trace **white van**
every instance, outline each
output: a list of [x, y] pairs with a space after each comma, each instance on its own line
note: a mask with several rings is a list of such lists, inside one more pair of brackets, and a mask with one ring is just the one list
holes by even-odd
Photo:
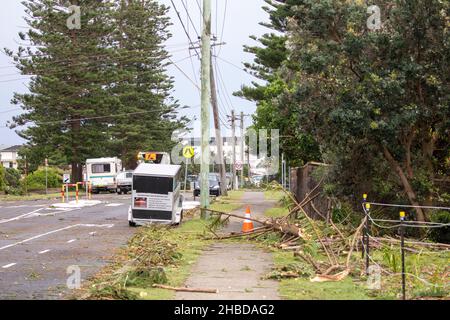
[[98, 193], [102, 191], [116, 192], [117, 189], [116, 184], [116, 180], [118, 173], [120, 173], [122, 169], [122, 164], [121, 160], [116, 157], [112, 158], [86, 159], [87, 176], [87, 180], [91, 183], [93, 193]]

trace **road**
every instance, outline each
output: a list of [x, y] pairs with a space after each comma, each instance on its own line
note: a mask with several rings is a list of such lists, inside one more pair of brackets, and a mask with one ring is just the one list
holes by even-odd
[[105, 265], [115, 249], [125, 244], [127, 240], [137, 230], [128, 226], [127, 215], [128, 206], [130, 202], [129, 195], [120, 196], [113, 194], [95, 195], [94, 199], [101, 200], [100, 204], [94, 206], [81, 208], [51, 208], [50, 205], [59, 201], [27, 201], [10, 203], [6, 202], [0, 203], [0, 299], [60, 299], [71, 293], [66, 284], [68, 278], [67, 267], [72, 266], [79, 266], [82, 281], [89, 277]]
[[[71, 291], [66, 285], [68, 277], [74, 273], [67, 268], [73, 266], [79, 266], [82, 282], [97, 272], [100, 268], [106, 264], [116, 249], [124, 245], [137, 229], [128, 227], [127, 213], [131, 195], [101, 194], [93, 197], [94, 201], [98, 199], [100, 203], [94, 206], [81, 208], [55, 208], [51, 207], [59, 200], [22, 201], [14, 202], [0, 202], [0, 299], [61, 299], [70, 296]], [[188, 193], [185, 200], [192, 201], [192, 196]]]

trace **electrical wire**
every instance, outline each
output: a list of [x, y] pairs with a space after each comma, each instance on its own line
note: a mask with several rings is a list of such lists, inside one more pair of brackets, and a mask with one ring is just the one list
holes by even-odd
[[190, 43], [190, 44], [193, 48], [196, 53], [196, 54], [199, 58], [200, 56], [198, 52], [197, 49], [194, 48], [194, 45], [192, 40], [188, 32], [184, 23], [178, 10], [177, 9], [175, 4], [173, 0], [170, 0], [175, 11], [179, 20], [186, 35]]
[[[227, 10], [228, 4], [228, 0], [225, 0], [224, 13], [222, 24], [222, 28], [220, 38], [220, 42], [223, 42], [224, 31], [226, 22]], [[219, 56], [221, 52], [222, 48], [222, 45], [219, 49], [218, 53], [217, 55]]]

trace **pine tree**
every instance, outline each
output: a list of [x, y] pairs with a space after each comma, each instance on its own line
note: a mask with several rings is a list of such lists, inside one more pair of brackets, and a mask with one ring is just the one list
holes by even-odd
[[[17, 52], [7, 51], [15, 60], [20, 71], [25, 75], [33, 75], [29, 88], [30, 93], [14, 95], [13, 103], [21, 106], [25, 112], [12, 120], [11, 127], [26, 127], [17, 132], [28, 141], [27, 155], [34, 163], [41, 163], [45, 157], [56, 159], [62, 164], [72, 164], [72, 181], [82, 181], [82, 165], [87, 158], [107, 156], [121, 156], [127, 166], [133, 166], [137, 151], [150, 149], [167, 150], [170, 146], [170, 133], [176, 128], [184, 126], [184, 118], [175, 123], [177, 105], [169, 96], [173, 81], [165, 74], [165, 60], [168, 54], [163, 48], [163, 42], [170, 36], [167, 31], [169, 22], [165, 15], [167, 9], [153, 0], [134, 1], [130, 0], [81, 0], [75, 1], [29, 0], [24, 2], [28, 16], [25, 20], [30, 28], [28, 32], [19, 34], [22, 40], [30, 44], [26, 47], [19, 47]], [[81, 29], [69, 29], [67, 21], [71, 14], [68, 9], [71, 4], [81, 8]]]
[[[27, 126], [18, 134], [29, 142], [29, 150], [34, 150], [35, 155], [58, 154], [72, 165], [72, 181], [82, 181], [82, 164], [86, 158], [102, 154], [105, 149], [107, 120], [104, 116], [109, 115], [111, 106], [117, 103], [114, 98], [109, 96], [104, 88], [112, 78], [111, 70], [105, 66], [112, 49], [108, 45], [108, 36], [115, 27], [108, 23], [111, 18], [111, 6], [108, 1], [90, 0], [82, 0], [59, 4], [57, 1], [43, 0], [31, 0], [23, 2], [27, 16], [25, 20], [30, 28], [28, 32], [19, 34], [22, 41], [29, 42], [27, 48], [19, 47], [18, 52], [7, 51], [14, 59], [23, 75], [33, 75], [29, 85], [30, 93], [14, 95], [13, 103], [21, 106], [25, 112], [14, 118], [11, 127]], [[70, 4], [79, 5], [81, 9], [81, 29], [69, 29], [67, 21], [71, 14], [67, 9]]]
[[177, 128], [184, 127], [184, 118], [175, 123], [177, 104], [171, 98], [169, 94], [173, 87], [173, 81], [167, 76], [165, 68], [168, 55], [162, 44], [171, 36], [168, 32], [169, 19], [166, 15], [168, 8], [153, 0], [121, 0], [115, 9], [115, 20], [118, 27], [112, 35], [112, 41], [115, 51], [115, 63], [117, 67], [118, 81], [110, 89], [111, 95], [119, 99], [118, 109], [114, 111], [119, 114], [130, 113], [129, 117], [116, 119], [110, 129], [113, 139], [113, 148], [123, 159], [126, 166], [133, 168], [136, 162], [136, 154], [140, 151], [169, 151], [172, 145], [170, 138], [172, 132]]

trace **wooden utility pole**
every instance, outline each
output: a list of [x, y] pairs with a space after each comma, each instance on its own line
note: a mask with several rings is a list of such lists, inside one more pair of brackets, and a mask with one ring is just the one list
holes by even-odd
[[226, 170], [223, 151], [223, 141], [222, 137], [221, 132], [218, 107], [216, 86], [213, 67], [212, 64], [212, 58], [210, 67], [211, 71], [210, 75], [211, 85], [211, 101], [212, 105], [214, 122], [215, 130], [215, 134], [219, 167], [220, 178], [221, 184], [220, 183], [221, 194], [225, 196], [227, 195]]
[[236, 111], [232, 110], [231, 122], [232, 132], [232, 172], [233, 180], [232, 185], [234, 190], [238, 189], [237, 188], [236, 183], [236, 129], [235, 131], [236, 124], [235, 126], [236, 119], [235, 112]]
[[202, 46], [201, 50], [202, 54], [201, 61], [201, 181], [200, 190], [201, 214], [202, 218], [207, 218], [208, 216], [206, 209], [209, 207], [209, 168], [210, 150], [209, 146], [210, 138], [210, 113], [211, 91], [211, 85], [210, 76], [211, 72], [210, 68], [211, 64], [211, 0], [203, 0], [203, 28], [201, 40]]
[[241, 135], [240, 148], [241, 153], [240, 155], [242, 167], [241, 172], [240, 178], [241, 188], [243, 188], [244, 184], [244, 143], [245, 139], [244, 134], [244, 114], [245, 113], [241, 112], [240, 119], [240, 137]]

